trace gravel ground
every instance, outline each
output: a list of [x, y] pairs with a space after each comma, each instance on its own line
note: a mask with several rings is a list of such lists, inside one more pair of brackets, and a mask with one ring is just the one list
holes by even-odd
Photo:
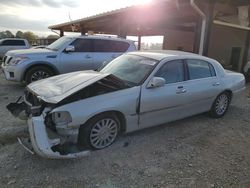
[[92, 188], [96, 187], [105, 188], [132, 188], [161, 187], [165, 188], [180, 187], [250, 187], [250, 98], [246, 96], [250, 94], [250, 84], [248, 84], [245, 96], [241, 98], [237, 105], [232, 105], [226, 115], [221, 119], [210, 119], [207, 114], [203, 114], [157, 127], [144, 130], [122, 136], [118, 141], [109, 148], [91, 153], [91, 156], [85, 158], [70, 160], [50, 160], [41, 158], [38, 156], [30, 154], [21, 147], [16, 141], [17, 136], [28, 136], [26, 122], [13, 118], [5, 108], [8, 103], [16, 100], [18, 96], [22, 94], [24, 86], [20, 84], [5, 81], [1, 72], [0, 77], [0, 181], [0, 187], [71, 187], [81, 187]]

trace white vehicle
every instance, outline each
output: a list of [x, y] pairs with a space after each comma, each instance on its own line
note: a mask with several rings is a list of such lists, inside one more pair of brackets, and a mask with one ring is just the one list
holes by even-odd
[[65, 36], [60, 38], [50, 45], [43, 48], [24, 50], [19, 50], [9, 51], [4, 58], [4, 61], [2, 67], [6, 79], [11, 81], [24, 82], [27, 84], [42, 79], [55, 75], [76, 71], [85, 70], [95, 70], [102, 66], [104, 61], [108, 62], [121, 55], [126, 52], [137, 51], [133, 41], [119, 38], [103, 36], [94, 36]]
[[6, 39], [1, 39], [0, 42], [0, 60], [4, 58], [5, 53], [11, 50], [22, 49], [26, 49], [30, 48], [30, 46], [27, 40], [26, 39], [10, 38], [4, 38]]
[[[83, 71], [65, 74], [38, 81], [28, 85], [24, 97], [24, 101], [9, 104], [7, 108], [11, 111], [13, 115], [20, 116], [23, 112], [28, 118], [28, 123], [30, 136], [32, 145], [35, 152], [43, 157], [56, 158], [69, 158], [87, 155], [90, 152], [85, 149], [102, 149], [112, 144], [120, 133], [126, 133], [180, 119], [197, 114], [205, 112], [209, 112], [212, 117], [219, 118], [225, 114], [229, 106], [230, 102], [239, 97], [239, 96], [245, 88], [245, 80], [242, 74], [224, 70], [222, 66], [216, 61], [212, 59], [190, 53], [171, 51], [157, 52], [133, 52], [125, 54], [112, 61], [99, 72], [93, 71]], [[61, 149], [70, 145], [78, 149], [65, 151]]]

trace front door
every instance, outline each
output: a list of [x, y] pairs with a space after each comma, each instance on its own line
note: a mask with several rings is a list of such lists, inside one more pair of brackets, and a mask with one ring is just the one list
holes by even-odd
[[60, 72], [63, 73], [71, 72], [75, 71], [88, 70], [93, 70], [95, 67], [93, 63], [93, 43], [91, 39], [84, 39], [78, 38], [69, 45], [71, 45], [75, 47], [75, 50], [72, 52], [63, 52], [59, 55], [58, 66]]
[[166, 80], [166, 84], [162, 87], [156, 88], [142, 88], [141, 95], [140, 118], [140, 123], [141, 128], [149, 127], [155, 125], [161, 124], [165, 122], [168, 122], [173, 120], [178, 119], [183, 116], [186, 112], [183, 111], [183, 107], [188, 101], [187, 96], [186, 98], [187, 92], [186, 85], [185, 83], [184, 64], [182, 60], [176, 60], [170, 61], [165, 63], [158, 71], [154, 76], [163, 78]]

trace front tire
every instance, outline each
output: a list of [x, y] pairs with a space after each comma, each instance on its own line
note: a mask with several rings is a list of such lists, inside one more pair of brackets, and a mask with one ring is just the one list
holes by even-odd
[[80, 127], [79, 131], [78, 140], [78, 144], [80, 148], [88, 148], [96, 150], [102, 149], [107, 147], [114, 143], [118, 135], [121, 126], [120, 120], [112, 113], [103, 113], [92, 118], [85, 124]]
[[224, 92], [217, 96], [217, 97], [214, 102], [210, 111], [210, 116], [214, 118], [220, 118], [224, 116], [228, 109], [230, 102], [230, 94], [228, 92]]
[[25, 81], [27, 85], [30, 83], [43, 79], [47, 78], [54, 75], [53, 71], [50, 69], [46, 67], [42, 66], [35, 66], [37, 67], [33, 67], [27, 71], [25, 78]]

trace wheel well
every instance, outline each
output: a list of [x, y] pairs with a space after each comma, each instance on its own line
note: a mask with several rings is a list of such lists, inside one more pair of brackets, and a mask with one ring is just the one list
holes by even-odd
[[224, 92], [229, 94], [230, 100], [231, 102], [232, 96], [233, 94], [231, 90], [228, 89], [224, 91]]
[[22, 80], [25, 80], [26, 75], [29, 70], [35, 67], [41, 66], [44, 67], [48, 68], [53, 71], [54, 75], [56, 75], [60, 73], [53, 67], [49, 65], [41, 63], [39, 63], [37, 64], [31, 65], [31, 66], [27, 68], [23, 76]]

